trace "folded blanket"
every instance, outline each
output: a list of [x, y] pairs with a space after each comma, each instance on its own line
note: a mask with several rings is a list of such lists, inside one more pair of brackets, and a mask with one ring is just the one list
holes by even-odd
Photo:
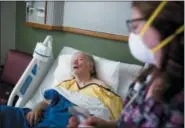
[[[68, 121], [71, 116], [69, 112], [68, 111], [68, 107], [72, 106], [73, 104], [62, 96], [63, 95], [58, 94], [58, 92], [52, 89], [50, 90], [45, 91], [44, 96], [47, 100], [51, 100], [51, 103], [44, 112], [43, 115], [43, 119], [33, 128], [66, 128]], [[0, 105], [0, 118], [3, 119], [1, 122], [2, 123], [0, 128], [28, 128], [30, 127], [28, 123], [26, 118], [26, 114], [32, 110], [28, 108], [19, 108], [8, 106], [6, 106]]]
[[[43, 119], [33, 128], [58, 128], [58, 127], [62, 128], [66, 128], [68, 121], [71, 116], [72, 115], [68, 112], [68, 108], [75, 105], [80, 106], [81, 106], [87, 109], [90, 113], [91, 114], [104, 119], [109, 120], [110, 116], [110, 114], [109, 109], [104, 106], [104, 105], [99, 99], [75, 92], [70, 92], [70, 91], [63, 88], [55, 87], [52, 89], [46, 90], [44, 93], [44, 98], [47, 100], [51, 100], [51, 103], [44, 112], [43, 115]], [[0, 105], [0, 112], [1, 126], [0, 128], [30, 128], [30, 127], [26, 118], [26, 114], [32, 110], [28, 108], [19, 108], [8, 106]]]
[[82, 94], [78, 92], [73, 92], [64, 88], [58, 87], [60, 86], [56, 86], [52, 88], [57, 91], [57, 92], [68, 100], [72, 103], [78, 106], [80, 106], [87, 109], [88, 111], [89, 109], [90, 114], [94, 115], [95, 116], [99, 117], [103, 119], [108, 120], [110, 119], [110, 113], [109, 109], [105, 106], [103, 102], [101, 102], [98, 98], [89, 96], [84, 94]]

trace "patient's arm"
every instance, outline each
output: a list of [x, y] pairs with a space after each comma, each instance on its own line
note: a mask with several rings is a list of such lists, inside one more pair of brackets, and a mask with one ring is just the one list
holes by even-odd
[[50, 100], [45, 100], [41, 102], [32, 110], [37, 110], [35, 109], [42, 111], [44, 111], [51, 102]]
[[39, 122], [37, 121], [40, 121], [42, 117], [42, 111], [45, 110], [50, 103], [50, 101], [49, 100], [45, 100], [41, 102], [30, 112], [29, 113], [28, 112], [26, 116], [27, 120], [31, 126], [35, 125]]
[[48, 89], [50, 90], [46, 90], [44, 93], [44, 96], [45, 100], [41, 102], [30, 112], [26, 115], [26, 117], [30, 125], [32, 126], [38, 123], [42, 117], [42, 112], [47, 108], [49, 104], [53, 104], [53, 105], [57, 103], [59, 100], [60, 99], [59, 96], [58, 92], [52, 89]]

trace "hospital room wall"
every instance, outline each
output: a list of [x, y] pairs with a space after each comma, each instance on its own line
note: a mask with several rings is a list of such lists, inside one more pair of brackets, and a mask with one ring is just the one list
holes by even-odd
[[50, 31], [38, 29], [36, 29], [29, 27], [24, 26], [25, 16], [25, 6], [24, 2], [17, 2], [16, 7], [17, 5], [16, 16], [16, 49], [20, 50], [25, 52], [32, 53], [34, 49], [37, 42], [39, 41], [43, 41], [47, 35], [51, 35], [54, 39], [53, 46], [54, 55], [57, 56], [59, 52], [62, 48], [64, 46], [68, 46], [76, 48], [96, 55], [109, 59], [130, 63], [140, 64], [139, 62], [134, 59], [131, 55], [129, 51], [128, 44], [123, 42], [109, 40], [92, 37], [81, 35], [70, 33], [58, 31]]
[[16, 2], [14, 1], [1, 1], [0, 6], [0, 32], [1, 30], [0, 35], [0, 63], [3, 64], [5, 63], [6, 57], [9, 50], [10, 49], [15, 49], [15, 44], [16, 36], [15, 38], [16, 26]]

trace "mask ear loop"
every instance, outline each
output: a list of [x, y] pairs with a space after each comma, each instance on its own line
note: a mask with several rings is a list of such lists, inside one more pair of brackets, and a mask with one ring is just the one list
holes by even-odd
[[169, 36], [165, 39], [159, 44], [155, 47], [152, 49], [151, 50], [153, 53], [160, 49], [166, 45], [172, 40], [179, 34], [183, 32], [184, 30], [184, 25], [180, 26], [175, 32], [175, 33]]
[[162, 1], [160, 4], [155, 10], [147, 22], [144, 26], [143, 28], [139, 34], [141, 37], [142, 37], [147, 29], [152, 23], [157, 16], [161, 11], [167, 3], [167, 1]]

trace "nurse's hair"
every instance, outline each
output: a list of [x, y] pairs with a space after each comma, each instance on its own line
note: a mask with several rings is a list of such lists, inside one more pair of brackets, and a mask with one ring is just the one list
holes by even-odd
[[[162, 56], [163, 54], [161, 66], [160, 64], [161, 69], [158, 69], [152, 65], [147, 69], [143, 71], [139, 77], [138, 76], [138, 80], [143, 81], [149, 73], [153, 72], [157, 70], [163, 74], [165, 74], [165, 78], [167, 78], [168, 82], [171, 86], [166, 90], [165, 96], [168, 100], [178, 92], [182, 90], [183, 90], [184, 86], [184, 32], [182, 32], [182, 33], [176, 36], [172, 41], [162, 48]], [[165, 39], [167, 37], [175, 32], [177, 28], [184, 24], [184, 1], [168, 1], [168, 2], [163, 9], [155, 19], [152, 24], [152, 28], [153, 27], [159, 32], [161, 36], [161, 40]], [[133, 2], [132, 6], [137, 8], [141, 13], [144, 19], [147, 21], [154, 11], [158, 6], [161, 2], [162, 1], [149, 1], [151, 2], [145, 1], [133, 1]]]

